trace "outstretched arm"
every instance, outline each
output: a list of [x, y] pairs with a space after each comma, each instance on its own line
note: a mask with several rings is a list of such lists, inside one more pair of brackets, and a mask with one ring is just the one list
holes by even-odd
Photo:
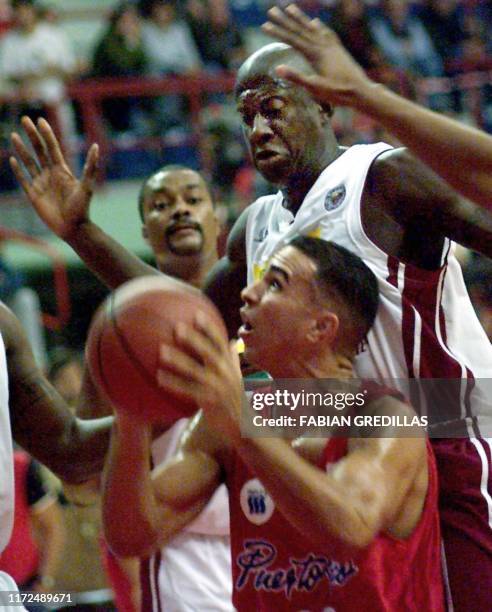
[[9, 401], [13, 436], [15, 441], [62, 479], [72, 483], [81, 482], [96, 474], [102, 469], [105, 453], [109, 443], [109, 437], [112, 418], [108, 418], [86, 421], [75, 418], [65, 402], [44, 376], [36, 364], [31, 349], [20, 324], [14, 315], [4, 305], [0, 305], [0, 332], [5, 345], [8, 366], [9, 388]]
[[184, 434], [183, 441], [176, 456], [151, 472], [150, 458], [152, 432], [151, 427], [130, 417], [121, 414], [116, 417], [105, 474], [103, 489], [103, 520], [105, 535], [112, 550], [119, 556], [148, 556], [181, 530], [201, 512], [220, 483], [221, 471], [210, 444], [210, 438], [206, 431], [200, 413], [193, 419]]
[[[109, 236], [89, 219], [89, 209], [96, 176], [99, 154], [98, 146], [93, 144], [89, 150], [81, 179], [77, 179], [65, 160], [58, 141], [49, 124], [43, 119], [38, 120], [37, 128], [29, 118], [23, 117], [22, 125], [35, 153], [31, 154], [17, 133], [12, 133], [12, 142], [17, 157], [10, 157], [10, 163], [13, 171], [28, 199], [40, 217], [53, 232], [71, 246], [93, 272], [110, 288], [115, 288], [126, 281], [139, 276], [158, 273], [154, 268], [146, 264]], [[27, 173], [24, 173], [19, 162], [23, 163]]]
[[370, 79], [344, 48], [336, 34], [317, 19], [311, 20], [292, 4], [284, 11], [276, 7], [269, 11], [269, 21], [263, 27], [265, 32], [297, 49], [312, 65], [316, 74], [306, 75], [287, 66], [278, 68], [279, 75], [305, 87], [320, 101], [334, 105], [349, 106], [370, 116], [379, 122], [455, 189], [465, 196], [492, 211], [492, 137], [481, 131], [470, 127], [411, 102]]

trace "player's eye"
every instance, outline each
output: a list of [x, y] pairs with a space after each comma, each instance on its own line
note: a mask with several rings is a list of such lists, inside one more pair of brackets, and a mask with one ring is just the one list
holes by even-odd
[[268, 286], [269, 290], [274, 291], [278, 291], [282, 289], [282, 283], [277, 278], [273, 277], [268, 280]]
[[249, 112], [242, 112], [241, 114], [243, 123], [248, 127], [252, 127], [254, 122], [254, 114]]
[[281, 99], [276, 98], [272, 98], [267, 101], [263, 106], [263, 113], [265, 117], [270, 118], [279, 118], [282, 114], [285, 104]]
[[162, 211], [168, 209], [170, 206], [171, 205], [167, 202], [155, 202], [153, 206], [154, 211], [155, 210]]
[[198, 197], [189, 197], [188, 199], [188, 203], [192, 205], [196, 205], [200, 204], [203, 200], [202, 198]]

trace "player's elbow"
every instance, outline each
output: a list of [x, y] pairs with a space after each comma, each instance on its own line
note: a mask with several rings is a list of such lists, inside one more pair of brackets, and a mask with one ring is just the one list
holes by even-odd
[[139, 528], [137, 529], [119, 526], [115, 524], [115, 519], [111, 520], [103, 519], [104, 529], [104, 534], [109, 547], [116, 556], [121, 557], [139, 557], [143, 558], [151, 556], [158, 549], [158, 540], [157, 535], [152, 530]]
[[338, 526], [336, 535], [347, 545], [355, 550], [362, 550], [368, 547], [377, 536], [381, 529], [381, 521], [378, 515], [367, 510], [357, 510], [353, 509], [351, 512], [346, 514], [344, 520], [341, 520]]

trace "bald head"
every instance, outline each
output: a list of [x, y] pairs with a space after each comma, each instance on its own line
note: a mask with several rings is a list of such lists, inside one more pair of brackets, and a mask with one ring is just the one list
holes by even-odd
[[238, 71], [236, 83], [236, 95], [240, 95], [241, 92], [253, 85], [254, 86], [269, 81], [281, 84], [285, 87], [293, 87], [295, 86], [282, 79], [276, 74], [276, 68], [280, 65], [288, 65], [310, 75], [313, 73], [313, 69], [303, 56], [287, 44], [275, 42], [267, 45], [261, 48], [250, 56], [241, 66]]

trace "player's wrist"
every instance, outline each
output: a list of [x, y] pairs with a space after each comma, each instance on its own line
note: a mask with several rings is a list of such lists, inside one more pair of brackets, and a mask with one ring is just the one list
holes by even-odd
[[97, 227], [87, 216], [75, 222], [70, 224], [62, 238], [72, 246], [80, 244], [91, 239], [93, 234], [97, 231]]

